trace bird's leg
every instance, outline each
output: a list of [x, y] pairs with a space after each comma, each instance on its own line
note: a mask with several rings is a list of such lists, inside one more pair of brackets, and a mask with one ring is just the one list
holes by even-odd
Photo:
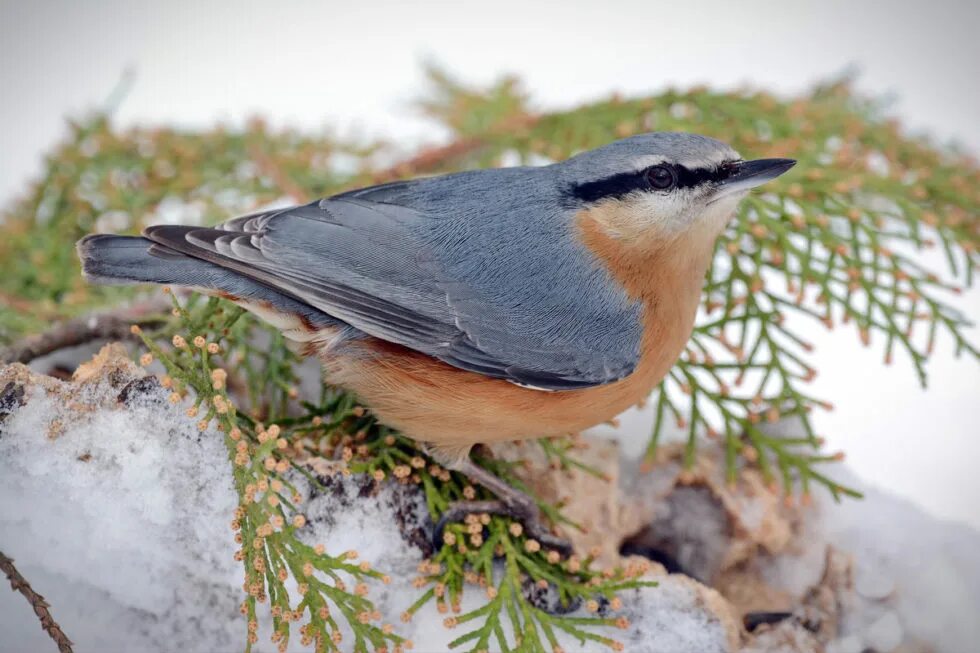
[[495, 494], [499, 500], [483, 501], [459, 501], [451, 503], [436, 525], [434, 536], [436, 546], [442, 546], [445, 526], [450, 523], [461, 522], [468, 514], [481, 513], [508, 516], [523, 523], [524, 529], [528, 536], [538, 541], [543, 548], [555, 550], [566, 557], [572, 553], [571, 543], [552, 534], [542, 523], [539, 508], [532, 497], [512, 487], [496, 476], [474, 463], [468, 457], [453, 463], [452, 468]]

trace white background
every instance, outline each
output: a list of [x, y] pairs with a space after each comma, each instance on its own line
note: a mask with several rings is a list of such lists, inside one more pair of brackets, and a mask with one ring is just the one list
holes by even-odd
[[[159, 122], [204, 127], [219, 119], [236, 123], [257, 112], [277, 123], [395, 137], [409, 148], [444, 136], [409, 106], [420, 91], [422, 60], [433, 59], [470, 82], [485, 83], [504, 72], [521, 75], [539, 107], [565, 106], [618, 91], [628, 94], [702, 83], [729, 89], [747, 83], [788, 94], [857, 65], [862, 90], [895, 96], [894, 112], [914, 128], [980, 150], [980, 38], [980, 2], [700, 2], [515, 2], [508, 0], [430, 3], [390, 2], [327, 3], [297, 2], [0, 2], [0, 9], [0, 199], [9, 199], [39, 168], [41, 154], [64, 132], [63, 118], [101, 103], [128, 66], [137, 72], [136, 84], [116, 114], [121, 124]], [[866, 480], [908, 497], [935, 514], [980, 526], [978, 464], [980, 456], [980, 364], [952, 360], [948, 347], [940, 347], [930, 369], [930, 389], [922, 392], [906, 360], [883, 368], [880, 349], [862, 349], [852, 331], [827, 333], [814, 328], [819, 393], [837, 404], [836, 412], [817, 416], [817, 425], [833, 449], [846, 449], [851, 464]], [[967, 315], [980, 319], [980, 289], [957, 300]]]

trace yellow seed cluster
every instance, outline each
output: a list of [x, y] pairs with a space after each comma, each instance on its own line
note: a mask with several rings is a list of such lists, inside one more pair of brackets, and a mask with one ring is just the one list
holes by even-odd
[[221, 368], [216, 368], [211, 371], [210, 376], [212, 380], [212, 387], [216, 390], [220, 390], [224, 388], [227, 380], [227, 372]]

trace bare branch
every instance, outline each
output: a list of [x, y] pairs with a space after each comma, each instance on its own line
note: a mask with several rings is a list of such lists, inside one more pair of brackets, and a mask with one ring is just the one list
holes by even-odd
[[250, 157], [264, 175], [270, 178], [279, 190], [287, 194], [291, 200], [297, 203], [302, 203], [308, 201], [308, 194], [283, 171], [274, 158], [258, 145], [252, 144], [247, 149]]
[[395, 164], [372, 175], [372, 180], [376, 183], [384, 183], [415, 175], [422, 174], [436, 170], [448, 162], [471, 153], [485, 144], [485, 140], [478, 138], [464, 138], [450, 143], [444, 146], [429, 148], [422, 151], [416, 155]]
[[541, 116], [530, 114], [504, 121], [480, 137], [466, 137], [458, 139], [444, 146], [428, 148], [411, 157], [373, 174], [371, 179], [375, 183], [384, 183], [412, 176], [436, 171], [454, 160], [467, 156], [492, 142], [493, 137], [505, 134], [524, 131], [534, 126]]
[[29, 336], [0, 352], [0, 364], [21, 363], [26, 364], [35, 359], [67, 347], [75, 346], [102, 339], [115, 340], [127, 339], [131, 337], [130, 328], [132, 324], [144, 325], [158, 320], [159, 314], [170, 308], [170, 300], [166, 297], [159, 297], [148, 301], [117, 308], [107, 312], [70, 320], [58, 325], [43, 333]]
[[44, 597], [34, 591], [26, 580], [15, 567], [12, 560], [0, 552], [0, 568], [4, 573], [9, 581], [13, 590], [21, 593], [28, 601], [40, 621], [42, 627], [54, 641], [61, 653], [72, 653], [73, 649], [71, 642], [51, 615], [48, 604]]

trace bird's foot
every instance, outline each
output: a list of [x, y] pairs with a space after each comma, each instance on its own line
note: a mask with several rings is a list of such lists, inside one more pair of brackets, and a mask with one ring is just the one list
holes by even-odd
[[542, 522], [539, 508], [533, 499], [525, 493], [513, 488], [491, 473], [469, 461], [459, 470], [472, 480], [489, 489], [498, 496], [499, 500], [465, 501], [452, 502], [441, 516], [436, 525], [433, 538], [436, 547], [441, 547], [444, 543], [445, 528], [448, 524], [461, 522], [470, 514], [486, 514], [507, 516], [521, 523], [524, 531], [528, 537], [537, 541], [543, 549], [555, 550], [564, 557], [568, 557], [574, 551], [569, 541], [554, 535], [550, 531]]
[[525, 506], [513, 506], [501, 500], [491, 500], [487, 501], [459, 501], [451, 503], [441, 516], [435, 526], [433, 540], [436, 548], [445, 544], [445, 528], [452, 523], [463, 522], [469, 514], [485, 514], [507, 516], [522, 524], [523, 531], [530, 538], [537, 541], [543, 549], [556, 551], [565, 558], [572, 554], [573, 549], [569, 541], [552, 534], [542, 521], [537, 506], [533, 506], [533, 510], [528, 511]]

